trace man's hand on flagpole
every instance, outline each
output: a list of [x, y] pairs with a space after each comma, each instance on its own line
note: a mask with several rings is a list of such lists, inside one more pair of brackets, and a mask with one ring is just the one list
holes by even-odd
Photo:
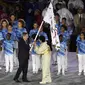
[[36, 40], [32, 43], [30, 51], [31, 52], [33, 48], [36, 44]]

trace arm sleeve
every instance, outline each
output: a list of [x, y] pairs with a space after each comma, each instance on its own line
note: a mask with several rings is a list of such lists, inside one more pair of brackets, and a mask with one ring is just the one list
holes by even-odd
[[44, 54], [45, 51], [48, 50], [48, 46], [35, 46], [35, 48], [34, 49], [37, 54]]

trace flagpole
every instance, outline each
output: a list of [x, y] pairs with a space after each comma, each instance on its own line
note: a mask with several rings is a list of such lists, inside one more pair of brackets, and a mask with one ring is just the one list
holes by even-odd
[[[30, 49], [30, 53], [32, 51], [34, 42], [35, 42], [38, 36], [43, 24], [45, 20], [43, 20], [40, 26], [35, 38], [33, 43]], [[49, 3], [51, 3], [55, 0], [51, 0], [51, 2]], [[49, 8], [48, 6], [48, 8], [47, 11]], [[50, 4], [49, 5], [50, 7]], [[46, 14], [45, 13], [45, 15], [46, 15]], [[44, 16], [44, 18], [45, 18], [45, 17]]]
[[45, 21], [42, 21], [38, 31], [35, 38], [33, 43], [32, 44], [31, 48], [30, 49], [30, 53], [32, 51], [34, 42], [35, 42], [39, 34], [41, 29], [44, 22]]

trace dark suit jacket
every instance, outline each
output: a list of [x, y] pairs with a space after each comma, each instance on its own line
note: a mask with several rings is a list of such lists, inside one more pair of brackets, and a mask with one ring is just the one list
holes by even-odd
[[22, 61], [30, 59], [29, 58], [29, 51], [30, 47], [29, 49], [29, 43], [25, 44], [27, 43], [21, 38], [18, 43], [18, 56], [19, 60], [23, 60]]

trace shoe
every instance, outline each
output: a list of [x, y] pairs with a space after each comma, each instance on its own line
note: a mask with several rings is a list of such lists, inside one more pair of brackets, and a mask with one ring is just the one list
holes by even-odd
[[46, 84], [46, 82], [40, 82], [40, 84]]
[[80, 77], [81, 73], [81, 72], [79, 72], [78, 74]]
[[45, 83], [51, 83], [53, 81], [48, 81]]
[[19, 83], [22, 82], [17, 79], [14, 79], [15, 82]]
[[21, 80], [24, 82], [30, 82], [30, 81], [26, 79], [27, 80]]

